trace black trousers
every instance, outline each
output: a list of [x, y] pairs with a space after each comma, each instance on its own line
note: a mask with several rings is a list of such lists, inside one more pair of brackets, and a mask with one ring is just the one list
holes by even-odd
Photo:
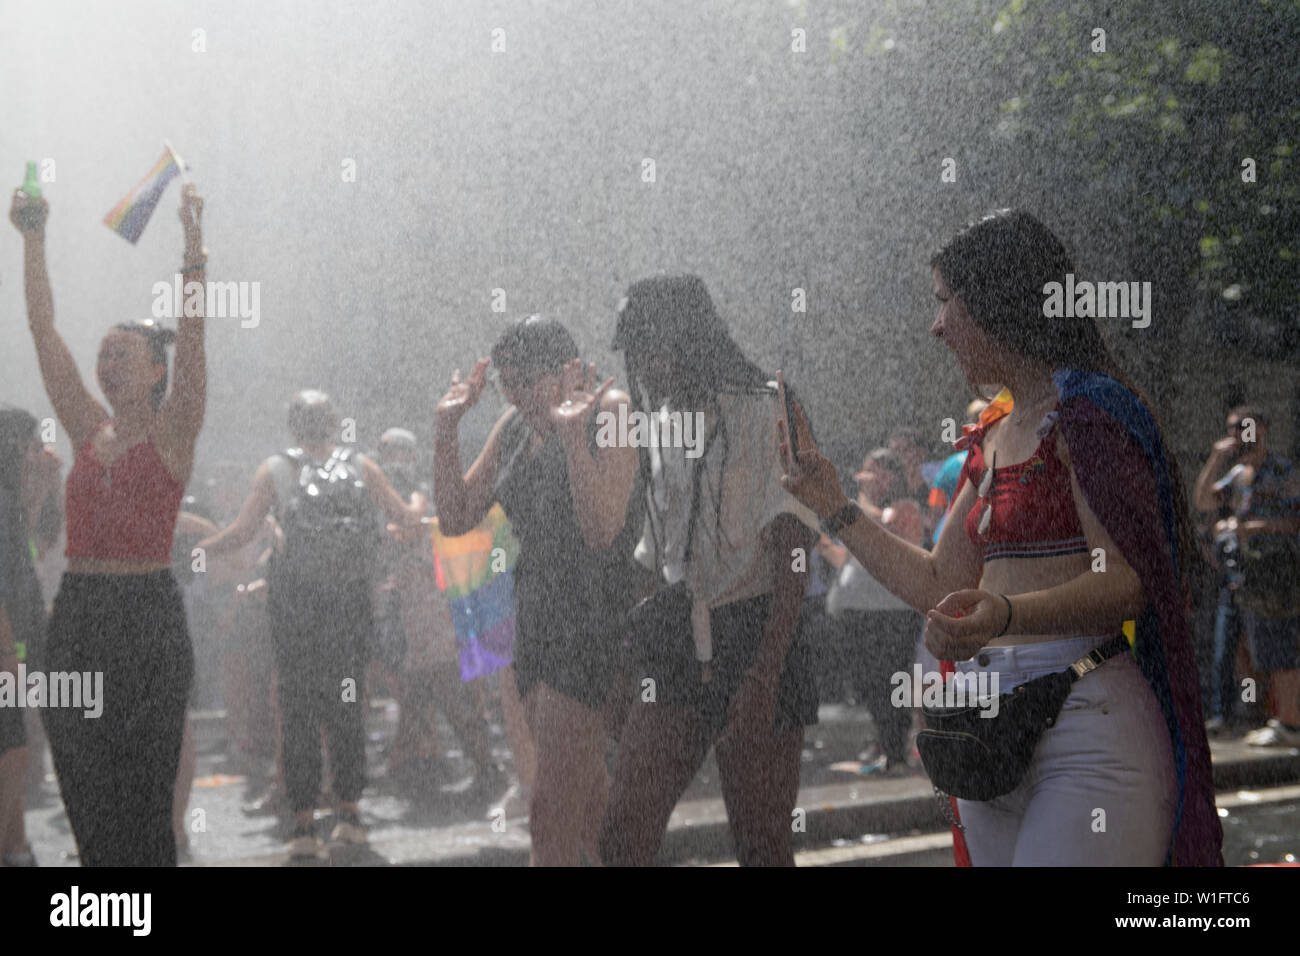
[[83, 866], [175, 866], [176, 850], [172, 821], [173, 800], [189, 692], [193, 680], [194, 660], [180, 590], [169, 570], [144, 574], [116, 575], [65, 574], [54, 602], [44, 657], [46, 671], [102, 675], [102, 714], [86, 717], [85, 708], [44, 708], [42, 713], [62, 796]]
[[890, 700], [894, 674], [905, 671], [910, 682], [917, 638], [925, 622], [917, 612], [910, 610], [866, 611], [845, 610], [841, 615], [846, 652], [855, 689], [870, 713], [878, 731], [881, 750], [891, 763], [904, 763], [907, 757], [906, 744], [912, 721], [912, 708], [893, 706]]
[[333, 587], [307, 586], [280, 581], [272, 583], [269, 594], [272, 635], [277, 657], [278, 695], [282, 721], [284, 774], [290, 807], [296, 813], [315, 808], [322, 784], [321, 729], [325, 730], [333, 777], [333, 794], [342, 803], [358, 801], [366, 783], [365, 756], [365, 672], [371, 646], [373, 623], [369, 582], [361, 581]]

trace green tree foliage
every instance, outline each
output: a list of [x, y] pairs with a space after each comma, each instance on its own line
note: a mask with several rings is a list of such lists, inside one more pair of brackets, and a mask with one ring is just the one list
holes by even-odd
[[954, 120], [1001, 178], [1028, 164], [1059, 175], [1063, 188], [1094, 211], [1091, 223], [1117, 237], [1130, 269], [1186, 286], [1187, 305], [1202, 297], [1220, 314], [1219, 332], [1237, 345], [1271, 354], [1300, 348], [1300, 263], [1300, 186], [1296, 152], [1300, 126], [1300, 0], [1236, 0], [1226, 3], [1168, 0], [1104, 5], [1073, 0], [960, 0], [922, 6], [908, 0], [886, 0], [844, 28], [858, 43], [837, 34], [832, 59], [842, 63], [854, 49], [865, 60], [880, 60], [910, 45], [921, 46], [934, 69], [951, 71], [962, 116]]

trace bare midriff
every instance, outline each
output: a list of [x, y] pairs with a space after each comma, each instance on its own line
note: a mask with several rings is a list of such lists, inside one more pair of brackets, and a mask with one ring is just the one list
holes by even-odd
[[[1089, 553], [1029, 558], [1006, 558], [985, 563], [979, 586], [981, 590], [996, 594], [1003, 594], [1012, 599], [1016, 595], [1049, 589], [1065, 583], [1091, 570], [1092, 559]], [[1004, 646], [1028, 644], [1059, 640], [1076, 635], [1052, 634], [1048, 635], [1010, 634], [990, 641], [988, 646]]]

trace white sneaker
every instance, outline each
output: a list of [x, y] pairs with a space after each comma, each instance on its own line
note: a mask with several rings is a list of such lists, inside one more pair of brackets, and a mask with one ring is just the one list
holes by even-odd
[[1288, 728], [1276, 717], [1268, 720], [1264, 727], [1250, 732], [1243, 739], [1246, 744], [1259, 747], [1300, 747], [1300, 730], [1292, 730]]
[[367, 843], [367, 832], [360, 824], [359, 816], [353, 814], [340, 814], [339, 821], [334, 828], [330, 838], [331, 842], [339, 842], [352, 845], [362, 845]]

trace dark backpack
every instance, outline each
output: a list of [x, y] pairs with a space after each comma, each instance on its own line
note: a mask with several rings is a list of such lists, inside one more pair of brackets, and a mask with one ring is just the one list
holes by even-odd
[[373, 573], [379, 545], [377, 510], [364, 483], [362, 471], [351, 459], [351, 449], [338, 448], [324, 464], [318, 465], [297, 447], [282, 453], [290, 469], [277, 490], [280, 506], [277, 516], [284, 534], [284, 552], [276, 558], [275, 578], [297, 584], [336, 587], [352, 582], [368, 580]]

